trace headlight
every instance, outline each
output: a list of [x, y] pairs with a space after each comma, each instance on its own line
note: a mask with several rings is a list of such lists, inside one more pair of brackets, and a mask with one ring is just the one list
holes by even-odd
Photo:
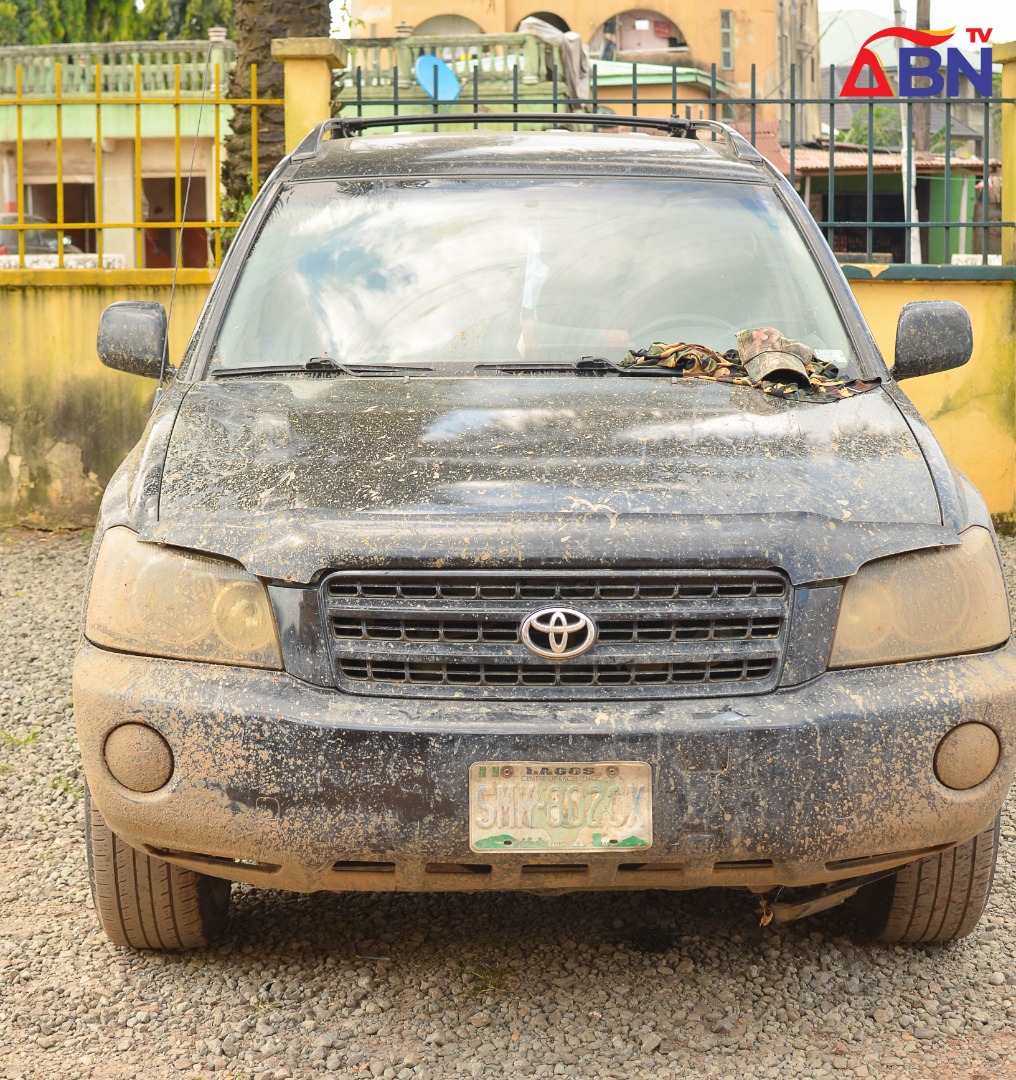
[[85, 636], [97, 645], [128, 652], [180, 659], [278, 669], [283, 667], [271, 605], [263, 584], [236, 564], [138, 541], [133, 531], [120, 527], [108, 530], [102, 540], [92, 580], [86, 615]]
[[1006, 592], [999, 563], [989, 532], [976, 526], [963, 533], [961, 545], [881, 559], [865, 565], [845, 584], [829, 667], [838, 668], [889, 663], [973, 652], [1003, 644], [1011, 632]]

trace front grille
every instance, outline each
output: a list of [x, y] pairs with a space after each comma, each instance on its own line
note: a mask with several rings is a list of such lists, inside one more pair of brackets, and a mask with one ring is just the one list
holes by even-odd
[[[338, 686], [351, 692], [409, 696], [505, 696], [523, 698], [659, 697], [762, 692], [775, 686], [785, 647], [790, 593], [786, 578], [774, 571], [649, 571], [640, 573], [570, 572], [520, 574], [511, 572], [338, 572], [324, 578], [320, 598]], [[582, 655], [556, 663], [545, 661], [525, 647], [521, 631], [524, 620], [537, 610], [556, 607], [571, 608], [591, 618], [598, 628], [595, 643]]]
[[[421, 623], [409, 619], [357, 618], [335, 616], [332, 620], [332, 635], [337, 640], [379, 640], [461, 643], [517, 643], [521, 640], [519, 621], [435, 620]], [[779, 637], [781, 621], [779, 617], [684, 619], [675, 617], [664, 619], [616, 619], [599, 623], [598, 641], [630, 643], [694, 640], [735, 640]]]
[[467, 572], [462, 574], [426, 575], [417, 580], [402, 574], [376, 577], [337, 574], [325, 580], [326, 593], [329, 597], [360, 600], [393, 599], [414, 601], [429, 600], [522, 600], [545, 604], [600, 600], [647, 601], [686, 599], [747, 598], [755, 596], [782, 597], [786, 596], [786, 581], [779, 573], [691, 573], [680, 577], [672, 575], [658, 579], [649, 575], [618, 577], [600, 575], [594, 581], [584, 577], [573, 579], [559, 575], [520, 579], [513, 575], [492, 574], [481, 577]]
[[434, 664], [375, 660], [339, 660], [340, 673], [348, 679], [362, 681], [381, 680], [399, 684], [429, 685], [506, 686], [614, 686], [688, 685], [715, 682], [735, 682], [768, 677], [773, 671], [774, 661], [720, 661], [695, 664], [589, 664], [573, 663], [558, 665], [535, 664], [449, 663]]

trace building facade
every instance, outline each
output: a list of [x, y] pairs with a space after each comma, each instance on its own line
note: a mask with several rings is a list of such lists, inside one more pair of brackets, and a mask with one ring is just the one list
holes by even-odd
[[[216, 134], [227, 132], [231, 110], [214, 99], [222, 97], [235, 54], [234, 44], [217, 36], [213, 41], [93, 43], [0, 48], [0, 216], [22, 214], [68, 225], [63, 234], [80, 253], [103, 256], [103, 265], [127, 268], [164, 268], [176, 264], [178, 251], [183, 266], [204, 267], [210, 263], [209, 229], [199, 224], [181, 229], [171, 226], [178, 221], [209, 222], [216, 218], [219, 158]], [[17, 257], [17, 251], [3, 251], [0, 258]]]
[[[818, 0], [656, 0], [653, 7], [625, 7], [616, 0], [558, 0], [543, 9], [529, 0], [351, 0], [355, 36], [378, 38], [402, 35], [439, 35], [502, 34], [516, 31], [522, 19], [534, 15], [564, 30], [577, 31], [595, 56], [609, 60], [672, 65], [709, 72], [715, 63], [717, 78], [726, 84], [730, 98], [755, 96], [765, 98], [790, 97], [818, 98], [820, 76]], [[796, 139], [803, 142], [819, 135], [818, 105], [798, 109]], [[789, 117], [778, 113], [783, 140], [789, 138]]]

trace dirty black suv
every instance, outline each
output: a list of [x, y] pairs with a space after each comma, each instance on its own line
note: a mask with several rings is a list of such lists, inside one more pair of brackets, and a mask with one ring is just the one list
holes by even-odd
[[106, 365], [170, 380], [142, 439], [107, 487], [95, 537], [85, 622], [75, 670], [75, 710], [88, 787], [88, 852], [95, 905], [111, 939], [145, 949], [202, 945], [223, 926], [232, 880], [292, 890], [595, 890], [732, 886], [754, 893], [763, 921], [792, 919], [851, 899], [871, 934], [893, 941], [945, 941], [970, 932], [988, 900], [998, 841], [998, 815], [1013, 776], [1015, 657], [997, 549], [983, 500], [946, 459], [897, 381], [965, 363], [971, 351], [970, 322], [958, 304], [909, 304], [900, 317], [894, 369], [888, 370], [817, 227], [788, 183], [731, 128], [705, 123], [607, 119], [553, 117], [573, 129], [373, 133], [373, 120], [326, 123], [275, 170], [236, 236], [179, 369], [167, 366], [165, 312], [153, 303], [116, 304], [103, 315], [97, 348]]

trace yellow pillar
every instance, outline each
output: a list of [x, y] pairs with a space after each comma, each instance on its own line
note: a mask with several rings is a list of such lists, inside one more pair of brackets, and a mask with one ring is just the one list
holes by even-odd
[[[123, 222], [140, 220], [141, 208], [135, 206], [134, 150], [131, 141], [120, 139], [103, 139], [101, 149], [103, 155], [102, 190], [102, 201], [105, 219]], [[124, 268], [133, 269], [136, 265], [136, 248], [134, 232], [128, 229], [103, 229], [103, 255], [120, 254], [124, 259]]]
[[336, 39], [326, 38], [285, 38], [273, 40], [271, 44], [272, 57], [284, 65], [284, 93], [285, 147], [287, 153], [291, 152], [314, 126], [331, 117], [332, 70], [346, 66], [348, 52], [345, 45]]
[[[1002, 104], [1002, 116], [1001, 161], [1001, 208], [1002, 220], [1009, 221], [1016, 220], [1016, 104]], [[1016, 98], [1016, 41], [993, 45], [993, 62], [1002, 64], [1002, 98]], [[1016, 265], [1016, 230], [1008, 228], [1002, 230], [1002, 262], [1006, 265]], [[986, 156], [989, 152], [987, 146], [983, 151]], [[984, 197], [989, 195], [985, 190]]]

